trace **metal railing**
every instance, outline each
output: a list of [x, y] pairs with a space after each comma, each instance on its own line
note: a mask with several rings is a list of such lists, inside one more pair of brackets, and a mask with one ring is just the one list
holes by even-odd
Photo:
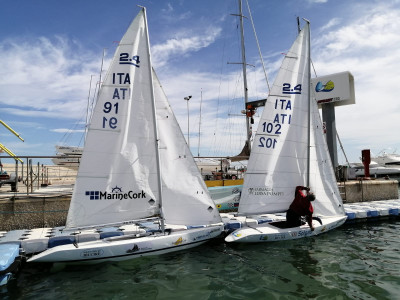
[[[5, 180], [0, 180], [0, 187], [4, 185], [11, 185], [11, 193], [15, 193], [32, 194], [36, 190], [56, 182], [63, 184], [63, 180], [67, 179], [75, 179], [77, 171], [63, 166], [49, 164], [47, 165], [39, 162], [35, 162], [35, 160], [41, 160], [55, 158], [59, 158], [59, 156], [20, 156], [16, 157], [10, 156], [0, 156], [0, 160], [3, 164], [0, 171], [6, 171], [10, 178]], [[67, 158], [78, 158], [81, 156], [75, 155], [66, 155]], [[5, 160], [14, 160], [15, 166], [11, 163], [5, 164]], [[0, 190], [0, 194], [6, 192], [4, 190]]]

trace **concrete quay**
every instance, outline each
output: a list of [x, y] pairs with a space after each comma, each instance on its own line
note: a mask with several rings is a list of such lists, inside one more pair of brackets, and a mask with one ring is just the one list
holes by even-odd
[[[0, 190], [0, 231], [7, 231], [21, 229], [29, 229], [43, 227], [49, 227], [64, 226], [65, 224], [68, 211], [73, 188], [73, 180], [66, 181], [53, 179], [54, 184], [36, 189], [30, 193], [23, 192], [19, 193], [9, 191], [10, 187], [2, 187]], [[399, 199], [399, 187], [397, 180], [363, 180], [361, 181], [349, 181], [339, 184], [341, 195], [345, 204], [356, 203], [365, 203], [382, 200]], [[26, 188], [21, 184], [18, 190], [23, 190]]]
[[339, 183], [339, 189], [344, 203], [364, 202], [373, 201], [395, 199], [399, 199], [399, 182], [396, 180], [353, 180]]
[[64, 226], [65, 224], [71, 198], [71, 193], [67, 192], [63, 193], [61, 189], [60, 192], [47, 194], [39, 193], [39, 192], [28, 194], [16, 194], [5, 196], [4, 194], [0, 196], [0, 231], [7, 231], [19, 229], [26, 229]]

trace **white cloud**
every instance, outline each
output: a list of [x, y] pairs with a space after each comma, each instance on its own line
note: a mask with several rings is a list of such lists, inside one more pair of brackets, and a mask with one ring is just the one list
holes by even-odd
[[329, 21], [326, 25], [325, 25], [319, 29], [319, 31], [321, 35], [324, 34], [325, 31], [332, 28], [333, 27], [339, 24], [340, 24], [341, 20], [340, 18], [334, 18], [330, 20]]
[[10, 39], [3, 41], [0, 45], [0, 75], [2, 79], [0, 83], [1, 91], [0, 102], [13, 108], [3, 108], [2, 111], [17, 115], [48, 117], [65, 117], [76, 118], [80, 115], [87, 96], [90, 78], [90, 74], [95, 74], [99, 68], [98, 57], [87, 51], [80, 51], [80, 45], [58, 36], [52, 40], [42, 37], [35, 40]]
[[167, 40], [166, 42], [152, 46], [152, 52], [153, 62], [156, 67], [161, 67], [165, 65], [171, 57], [186, 55], [192, 52], [196, 52], [203, 48], [207, 47], [215, 41], [219, 36], [221, 32], [221, 28], [215, 27], [210, 27], [203, 31], [201, 35], [195, 35], [191, 32], [184, 32], [178, 33], [176, 38]]
[[173, 7], [172, 7], [171, 3], [167, 3], [167, 8], [161, 10], [163, 14], [169, 14], [174, 11]]
[[398, 10], [390, 12], [374, 14], [365, 18], [358, 23], [353, 23], [350, 25], [343, 27], [335, 32], [331, 32], [321, 37], [318, 42], [318, 45], [325, 44], [326, 51], [324, 55], [328, 56], [358, 53], [362, 50], [361, 54], [364, 56], [369, 54], [373, 51], [387, 52], [387, 48], [391, 48], [396, 46], [400, 40], [400, 36], [398, 35], [400, 23], [397, 19], [399, 16]]
[[400, 10], [396, 7], [375, 7], [377, 8], [364, 11], [362, 17], [355, 17], [346, 25], [331, 31], [325, 31], [325, 35], [317, 37], [313, 50], [313, 60], [319, 75], [325, 75], [349, 70], [354, 76], [355, 82], [356, 105], [345, 106], [336, 109], [336, 125], [345, 148], [350, 149], [353, 161], [358, 159], [362, 148], [371, 148], [378, 152], [382, 149], [398, 143], [398, 132], [400, 132], [400, 104], [398, 100], [396, 87], [398, 83], [398, 76], [400, 51], [398, 47], [400, 40]]
[[86, 131], [83, 129], [75, 129], [75, 130], [64, 128], [58, 128], [60, 129], [55, 129], [49, 130], [53, 132], [64, 133], [82, 133]]
[[191, 18], [192, 14], [192, 12], [190, 11], [186, 11], [182, 13], [177, 13], [171, 3], [167, 3], [167, 7], [163, 9], [161, 9], [162, 14], [162, 18], [166, 20], [171, 23], [176, 23], [183, 20], [187, 20]]
[[63, 109], [62, 107], [58, 107], [58, 109], [52, 108], [54, 110], [53, 112], [45, 110], [38, 110], [31, 108], [21, 108], [23, 109], [15, 108], [2, 108], [2, 113], [8, 114], [16, 116], [26, 117], [59, 118], [65, 118], [69, 115], [65, 113], [71, 111], [67, 108]]

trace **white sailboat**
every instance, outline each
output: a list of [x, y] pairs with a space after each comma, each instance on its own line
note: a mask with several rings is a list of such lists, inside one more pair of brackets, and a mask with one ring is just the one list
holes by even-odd
[[[253, 144], [238, 210], [238, 216], [244, 216], [244, 226], [234, 231], [224, 239], [228, 242], [261, 242], [294, 239], [319, 234], [340, 226], [345, 222], [346, 217], [330, 159], [316, 102], [310, 98], [310, 30], [307, 22], [284, 59], [264, 108]], [[315, 220], [313, 220], [314, 231], [311, 230], [308, 224], [292, 228], [285, 228], [285, 213], [293, 200], [296, 186], [309, 186], [317, 198], [313, 203]], [[273, 222], [267, 221], [275, 218], [282, 221]]]
[[[210, 196], [169, 104], [151, 64], [150, 50], [145, 9], [143, 8], [128, 28], [117, 49], [101, 89], [89, 128], [65, 227], [60, 230], [61, 235], [50, 239], [48, 249], [34, 255], [27, 262], [55, 262], [124, 260], [142, 256], [160, 254], [194, 247], [220, 235], [223, 229], [223, 224], [219, 214]], [[99, 226], [107, 226], [115, 229], [102, 235]], [[122, 231], [117, 227], [122, 224], [131, 229]]]

